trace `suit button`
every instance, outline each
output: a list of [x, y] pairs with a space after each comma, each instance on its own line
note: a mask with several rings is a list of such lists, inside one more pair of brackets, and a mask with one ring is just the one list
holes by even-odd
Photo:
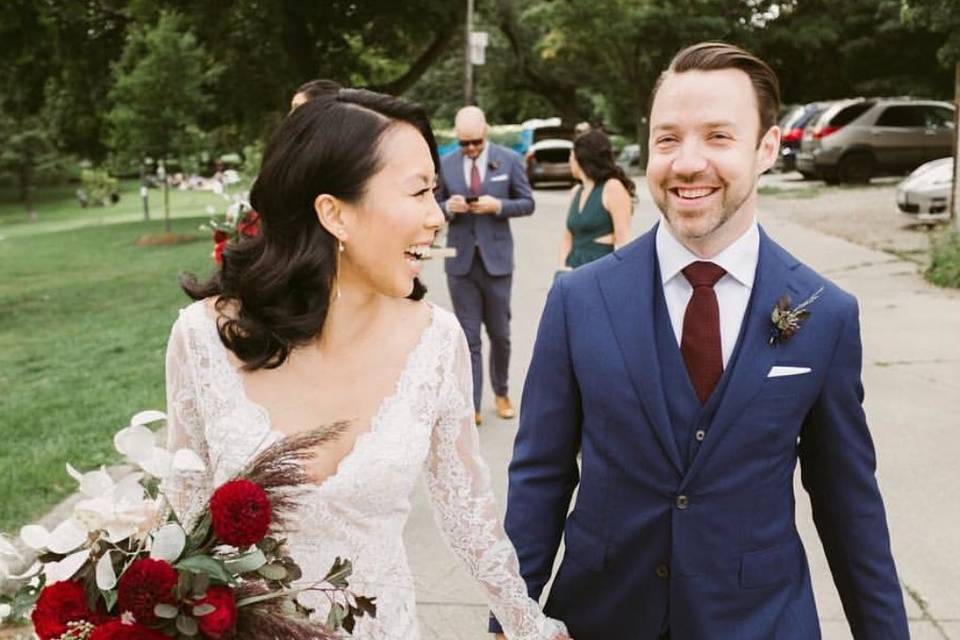
[[702, 429], [695, 431], [695, 437], [696, 441], [701, 442], [705, 439], [706, 431]]
[[689, 498], [685, 495], [679, 495], [676, 499], [676, 507], [679, 509], [684, 510], [688, 508], [689, 504]]
[[656, 566], [655, 572], [658, 577], [664, 579], [669, 577], [669, 569], [666, 564], [662, 563]]

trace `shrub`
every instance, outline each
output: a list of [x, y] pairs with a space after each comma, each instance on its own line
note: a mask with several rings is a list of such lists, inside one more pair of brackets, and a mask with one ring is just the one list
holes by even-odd
[[931, 264], [925, 275], [930, 282], [943, 287], [960, 288], [960, 231], [953, 230], [944, 234], [933, 243]]

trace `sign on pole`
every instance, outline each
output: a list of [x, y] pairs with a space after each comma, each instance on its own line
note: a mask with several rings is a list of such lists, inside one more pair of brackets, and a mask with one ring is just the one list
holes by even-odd
[[488, 33], [484, 31], [474, 31], [470, 33], [470, 60], [472, 65], [485, 65], [485, 49], [488, 44]]

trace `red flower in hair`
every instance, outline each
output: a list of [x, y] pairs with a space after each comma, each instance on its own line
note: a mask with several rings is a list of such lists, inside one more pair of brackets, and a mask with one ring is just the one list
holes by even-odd
[[216, 242], [214, 246], [213, 257], [216, 263], [222, 263], [222, 255], [227, 243], [225, 240], [221, 242]]
[[248, 480], [238, 479], [223, 484], [215, 491], [210, 500], [210, 507], [213, 529], [217, 537], [226, 544], [238, 547], [245, 547], [261, 541], [268, 532], [272, 516], [272, 507], [266, 492], [258, 485]]
[[158, 603], [172, 603], [172, 592], [178, 581], [177, 573], [168, 562], [149, 558], [142, 558], [132, 563], [120, 578], [118, 588], [118, 603], [120, 612], [131, 612], [139, 623], [148, 624], [156, 620], [154, 609]]
[[216, 230], [213, 235], [213, 239], [215, 243], [224, 243], [228, 241], [229, 235], [224, 231], [220, 230]]
[[88, 640], [169, 640], [169, 637], [160, 632], [136, 623], [130, 624], [126, 624], [119, 620], [112, 620], [95, 628]]
[[255, 236], [259, 233], [260, 223], [260, 218], [258, 213], [254, 210], [250, 210], [244, 217], [238, 225], [238, 231], [241, 236], [251, 237]]
[[67, 623], [80, 621], [95, 622], [97, 617], [89, 608], [83, 587], [78, 583], [67, 581], [51, 583], [42, 590], [31, 617], [34, 626], [34, 630], [41, 640], [51, 640], [57, 638], [67, 632]]
[[213, 640], [219, 640], [229, 634], [235, 626], [237, 618], [237, 610], [235, 597], [232, 589], [225, 586], [211, 586], [205, 596], [195, 602], [194, 606], [205, 604], [213, 606], [215, 610], [205, 615], [196, 618], [202, 635]]

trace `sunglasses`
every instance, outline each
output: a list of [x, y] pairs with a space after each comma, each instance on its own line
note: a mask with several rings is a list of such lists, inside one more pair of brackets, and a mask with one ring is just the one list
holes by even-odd
[[458, 140], [459, 146], [465, 148], [470, 146], [481, 147], [484, 143], [484, 139], [478, 139], [466, 140], [460, 139], [462, 140]]

